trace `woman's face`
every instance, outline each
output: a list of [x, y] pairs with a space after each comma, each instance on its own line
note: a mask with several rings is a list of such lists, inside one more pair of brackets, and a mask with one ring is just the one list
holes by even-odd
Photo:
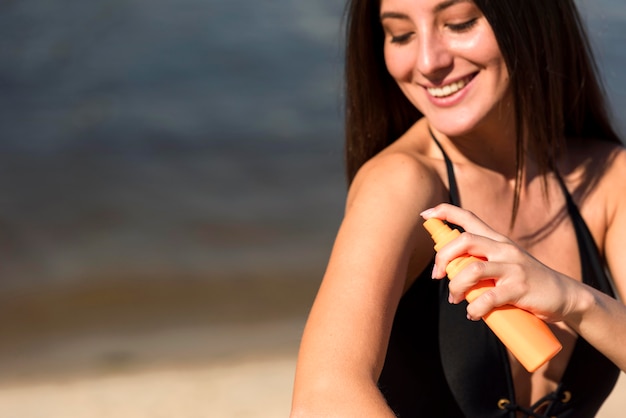
[[425, 116], [436, 130], [449, 136], [463, 135], [486, 124], [510, 122], [511, 108], [509, 97], [509, 80], [507, 68], [490, 25], [479, 9], [470, 0], [381, 0], [380, 15], [385, 35], [384, 52], [387, 69], [407, 97]]

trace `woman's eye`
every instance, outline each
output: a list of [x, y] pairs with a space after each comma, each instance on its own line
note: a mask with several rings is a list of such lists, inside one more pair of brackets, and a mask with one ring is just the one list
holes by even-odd
[[452, 24], [450, 23], [446, 25], [447, 27], [453, 31], [458, 32], [463, 32], [468, 30], [472, 28], [476, 23], [478, 19], [479, 18], [475, 18], [465, 22], [456, 24]]
[[407, 33], [400, 35], [391, 37], [391, 43], [404, 43], [408, 41], [412, 34], [413, 33]]

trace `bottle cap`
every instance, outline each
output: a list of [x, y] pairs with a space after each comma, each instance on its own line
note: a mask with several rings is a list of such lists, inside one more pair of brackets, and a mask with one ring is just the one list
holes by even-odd
[[444, 246], [455, 238], [459, 236], [460, 232], [456, 229], [452, 229], [441, 220], [436, 218], [431, 218], [424, 221], [424, 226], [430, 234], [432, 238], [435, 243], [434, 249], [438, 251]]

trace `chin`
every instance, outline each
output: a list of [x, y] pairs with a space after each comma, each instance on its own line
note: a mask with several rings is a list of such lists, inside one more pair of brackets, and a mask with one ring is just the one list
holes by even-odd
[[[451, 118], [447, 118], [441, 121], [429, 119], [429, 125], [434, 129], [444, 135], [448, 137], [457, 137], [464, 136], [476, 130], [478, 126], [478, 123], [473, 121], [465, 121]], [[450, 123], [451, 119], [454, 122]]]

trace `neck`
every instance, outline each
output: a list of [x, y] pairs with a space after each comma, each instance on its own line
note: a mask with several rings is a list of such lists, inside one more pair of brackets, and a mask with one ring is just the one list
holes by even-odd
[[[484, 118], [468, 132], [458, 135], [447, 135], [440, 131], [433, 129], [435, 135], [449, 153], [451, 159], [456, 162], [473, 164], [498, 173], [513, 181], [517, 178], [518, 164], [518, 137], [514, 107], [509, 99], [491, 109]], [[527, 152], [523, 156], [525, 166], [532, 165]]]
[[507, 178], [514, 180], [517, 176], [517, 144], [515, 132], [510, 132], [506, 129], [500, 129], [490, 132], [486, 129], [476, 130], [466, 134], [455, 136], [448, 136], [435, 129], [431, 128], [433, 134], [442, 145], [452, 161], [459, 164], [470, 164], [478, 166], [490, 171], [497, 172]]

